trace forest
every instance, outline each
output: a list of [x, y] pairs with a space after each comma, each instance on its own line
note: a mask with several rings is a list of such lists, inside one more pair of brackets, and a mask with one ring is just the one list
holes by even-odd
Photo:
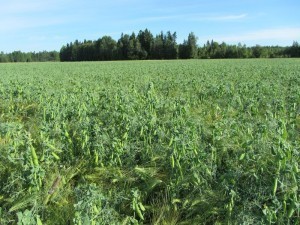
[[198, 45], [196, 36], [192, 31], [182, 43], [177, 44], [177, 33], [168, 31], [167, 33], [162, 32], [154, 36], [149, 29], [139, 31], [137, 35], [133, 32], [132, 34], [121, 34], [121, 36], [117, 41], [109, 36], [104, 36], [96, 40], [88, 40], [80, 41], [76, 40], [65, 45], [60, 50], [60, 52], [54, 51], [49, 52], [45, 51], [36, 53], [34, 52], [24, 53], [20, 51], [15, 51], [11, 53], [0, 53], [0, 62], [28, 62], [51, 61], [100, 61], [123, 60], [142, 60], [153, 59], [157, 60], [164, 59], [205, 59], [240, 58], [279, 58], [300, 57], [300, 47], [297, 41], [294, 41], [291, 46], [263, 46], [257, 45], [249, 47], [244, 44], [238, 43], [237, 45], [227, 44], [225, 42], [219, 43], [213, 40], [206, 42], [202, 47]]
[[55, 51], [51, 51], [33, 52], [29, 52], [27, 53], [19, 51], [15, 51], [11, 53], [8, 53], [0, 52], [0, 63], [11, 62], [37, 62], [56, 61], [60, 61], [59, 54], [59, 52]]

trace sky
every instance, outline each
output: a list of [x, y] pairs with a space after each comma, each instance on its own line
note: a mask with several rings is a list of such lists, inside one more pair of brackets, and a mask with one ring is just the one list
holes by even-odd
[[107, 34], [118, 41], [122, 33], [130, 34], [148, 28], [154, 35], [169, 31], [177, 33], [177, 42], [181, 43], [187, 38], [189, 33], [193, 32], [198, 38], [198, 45], [202, 46], [209, 40], [231, 44], [238, 44], [239, 42], [248, 46], [261, 45], [270, 45], [291, 46], [294, 40], [300, 42], [300, 0], [150, 0], [47, 0], [0, 0], [0, 52], [10, 52], [19, 50], [25, 52], [32, 51], [55, 50], [59, 51], [62, 46], [72, 41], [95, 40]]

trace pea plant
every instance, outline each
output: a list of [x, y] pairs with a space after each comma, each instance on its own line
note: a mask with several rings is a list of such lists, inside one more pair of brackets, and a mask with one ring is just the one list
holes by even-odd
[[300, 174], [299, 170], [300, 160], [300, 59], [266, 59], [248, 60], [207, 60], [56, 63], [0, 64], [0, 224], [157, 224], [300, 224], [300, 219]]

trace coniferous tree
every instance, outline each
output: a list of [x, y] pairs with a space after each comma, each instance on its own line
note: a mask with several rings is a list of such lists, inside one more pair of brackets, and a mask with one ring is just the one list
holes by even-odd
[[197, 58], [197, 38], [193, 32], [191, 32], [188, 37], [188, 42], [187, 40], [189, 54], [189, 58]]
[[145, 31], [140, 31], [137, 37], [141, 45], [141, 47], [145, 52], [146, 50], [147, 56], [147, 58], [150, 58], [151, 48], [153, 44], [154, 40], [152, 33], [147, 29], [143, 30]]

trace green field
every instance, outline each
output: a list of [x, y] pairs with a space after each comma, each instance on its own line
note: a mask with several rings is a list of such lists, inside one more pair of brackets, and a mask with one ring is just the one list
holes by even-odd
[[158, 225], [221, 224], [300, 224], [300, 175], [299, 171], [300, 157], [300, 59], [254, 59], [250, 60], [201, 60], [51, 63], [0, 64], [0, 224], [109, 224], [154, 224]]

